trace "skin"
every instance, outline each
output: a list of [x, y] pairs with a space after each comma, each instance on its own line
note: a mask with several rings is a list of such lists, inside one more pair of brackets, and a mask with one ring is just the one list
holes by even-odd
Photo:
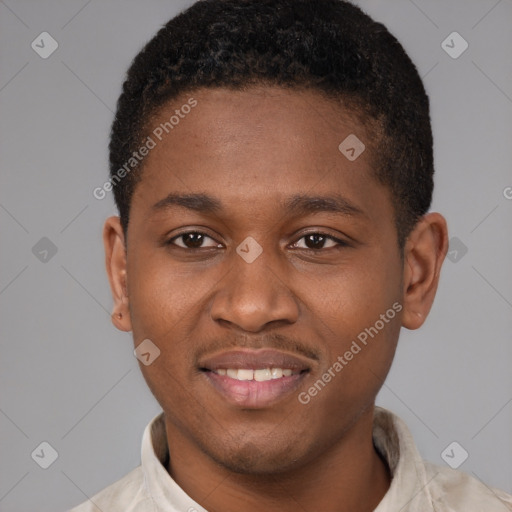
[[[184, 490], [208, 511], [372, 511], [390, 487], [390, 472], [371, 444], [374, 400], [392, 364], [401, 326], [414, 330], [422, 325], [432, 305], [447, 247], [446, 220], [436, 212], [423, 217], [409, 236], [401, 258], [394, 221], [393, 202], [388, 189], [377, 182], [372, 173], [372, 135], [343, 107], [313, 92], [259, 86], [242, 92], [223, 89], [201, 89], [165, 105], [154, 124], [164, 121], [192, 95], [199, 104], [145, 158], [143, 176], [133, 196], [126, 240], [117, 217], [108, 218], [104, 228], [106, 264], [114, 301], [113, 322], [119, 330], [132, 331], [135, 345], [149, 337], [162, 352], [150, 366], [140, 365], [146, 381], [164, 411], [170, 454], [169, 473]], [[311, 368], [298, 389], [267, 408], [251, 409], [228, 404], [198, 368], [199, 357], [237, 346], [278, 348], [293, 353], [308, 354]], [[371, 326], [397, 301], [403, 308], [307, 405], [300, 403], [297, 394], [308, 390], [348, 349], [359, 333]], [[359, 213], [320, 211], [298, 214], [282, 208], [282, 202], [296, 194], [319, 196], [338, 194], [358, 209]], [[223, 208], [214, 214], [174, 206], [157, 210], [153, 206], [171, 193], [205, 193], [219, 200]], [[353, 163], [341, 154], [337, 146], [352, 132], [368, 147]], [[256, 260], [249, 264], [235, 252], [238, 245], [250, 235], [264, 250]], [[178, 234], [198, 232], [207, 234], [202, 243]], [[342, 245], [327, 238], [311, 239], [311, 233], [321, 233], [342, 240]]]

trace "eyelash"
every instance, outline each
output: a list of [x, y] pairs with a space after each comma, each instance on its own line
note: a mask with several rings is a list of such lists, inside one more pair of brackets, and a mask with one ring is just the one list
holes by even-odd
[[[315, 249], [304, 247], [306, 248], [298, 248], [301, 250], [312, 251], [317, 252], [329, 249], [339, 249], [345, 247], [349, 245], [348, 243], [331, 235], [322, 232], [317, 231], [303, 234], [294, 244], [294, 245], [304, 238], [308, 236], [315, 235], [319, 235], [327, 240], [330, 240], [336, 243], [337, 245], [333, 247]], [[214, 238], [203, 232], [199, 231], [187, 231], [173, 237], [166, 242], [166, 245], [173, 245], [181, 249], [189, 251], [200, 251], [206, 249], [202, 247], [194, 248], [182, 247], [174, 243], [174, 241], [184, 236], [192, 234], [201, 235], [210, 239], [216, 242]], [[216, 247], [208, 247], [207, 249], [212, 249]]]

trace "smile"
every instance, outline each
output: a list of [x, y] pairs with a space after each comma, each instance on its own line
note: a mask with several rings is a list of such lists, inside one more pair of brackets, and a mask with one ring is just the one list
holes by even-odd
[[[241, 381], [253, 381], [261, 382], [288, 377], [294, 374], [294, 370], [290, 369], [275, 368], [255, 369], [257, 370], [249, 369], [236, 369], [232, 368], [226, 369], [220, 368], [215, 371], [217, 374]], [[295, 372], [295, 374], [299, 372]]]
[[253, 350], [243, 349], [225, 352], [207, 358], [200, 362], [199, 368], [209, 383], [215, 391], [227, 404], [247, 408], [267, 408], [288, 397], [298, 389], [304, 379], [311, 369], [312, 361], [299, 355], [268, 349]]

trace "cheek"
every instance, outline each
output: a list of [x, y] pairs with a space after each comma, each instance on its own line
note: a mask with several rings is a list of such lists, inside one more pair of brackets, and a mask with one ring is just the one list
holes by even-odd
[[338, 291], [331, 293], [324, 293], [324, 309], [312, 314], [323, 339], [324, 358], [318, 372], [311, 375], [299, 400], [301, 404], [306, 404], [320, 423], [326, 422], [330, 424], [338, 422], [340, 430], [346, 418], [354, 416], [367, 405], [372, 404], [390, 369], [395, 352], [401, 324], [401, 306], [398, 286], [395, 280], [387, 278], [381, 280], [354, 272], [337, 281]]
[[204, 273], [198, 272], [184, 274], [179, 268], [174, 268], [164, 259], [149, 255], [145, 258], [139, 258], [131, 262], [129, 269], [130, 282], [129, 297], [134, 342], [136, 346], [146, 339], [150, 339], [158, 348], [159, 356], [147, 366], [141, 362], [140, 368], [145, 380], [158, 402], [167, 410], [179, 410], [182, 417], [188, 417], [188, 410], [192, 414], [194, 401], [190, 401], [189, 387], [193, 387], [194, 380], [198, 377], [193, 370], [193, 347], [200, 346], [201, 341], [197, 336], [198, 312], [202, 311], [204, 301], [212, 284]]
[[[337, 333], [344, 337], [348, 334], [355, 336], [361, 330], [372, 325], [397, 301], [401, 301], [401, 281], [400, 266], [397, 261], [386, 257], [369, 257], [363, 255], [359, 256], [350, 262], [322, 278], [321, 283], [317, 279], [315, 284], [314, 293], [310, 293], [309, 303], [313, 312], [328, 323], [333, 333]], [[308, 293], [304, 288], [303, 293]]]
[[325, 339], [325, 350], [326, 358], [322, 372], [328, 372], [324, 379], [329, 380], [329, 376], [336, 375], [332, 380], [338, 382], [333, 387], [345, 389], [337, 395], [340, 399], [374, 390], [380, 386], [388, 371], [394, 355], [401, 325], [402, 298], [401, 293], [400, 264], [396, 260], [385, 255], [379, 258], [361, 258], [361, 261], [372, 261], [372, 264], [351, 265], [349, 270], [335, 273], [328, 279], [324, 279], [324, 285], [311, 301], [311, 321], [315, 323]]
[[194, 315], [211, 287], [209, 274], [199, 269], [190, 269], [186, 271], [170, 262], [163, 251], [155, 250], [156, 254], [148, 251], [128, 261], [129, 288], [129, 298], [134, 337], [136, 340], [146, 337], [159, 339], [166, 343], [181, 337], [180, 333], [186, 333], [191, 322], [190, 318]]
[[198, 378], [194, 369], [196, 349], [208, 341], [204, 336], [208, 336], [208, 330], [199, 329], [201, 318], [205, 319], [205, 313], [212, 289], [222, 276], [211, 269], [190, 268], [186, 271], [180, 266], [171, 264], [165, 255], [147, 252], [127, 262], [130, 279], [129, 298], [134, 342], [136, 346], [146, 339], [150, 339], [158, 348], [160, 352], [158, 357], [150, 366], [140, 365], [143, 375], [157, 400], [165, 389], [162, 399], [174, 401], [187, 394], [185, 387]]

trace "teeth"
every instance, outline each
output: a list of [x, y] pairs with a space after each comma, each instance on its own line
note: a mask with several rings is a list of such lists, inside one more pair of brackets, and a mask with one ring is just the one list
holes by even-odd
[[239, 369], [237, 373], [237, 379], [240, 380], [253, 380], [254, 376], [254, 371], [251, 369]]
[[280, 368], [272, 368], [271, 372], [272, 378], [273, 379], [281, 378], [283, 375], [283, 370]]
[[270, 369], [260, 369], [254, 371], [254, 380], [260, 382], [270, 380], [272, 379], [271, 373]]
[[291, 369], [273, 368], [266, 368], [264, 369], [259, 369], [255, 370], [249, 369], [218, 369], [213, 371], [219, 375], [226, 376], [241, 381], [252, 381], [252, 380], [260, 382], [292, 376], [293, 372]]

